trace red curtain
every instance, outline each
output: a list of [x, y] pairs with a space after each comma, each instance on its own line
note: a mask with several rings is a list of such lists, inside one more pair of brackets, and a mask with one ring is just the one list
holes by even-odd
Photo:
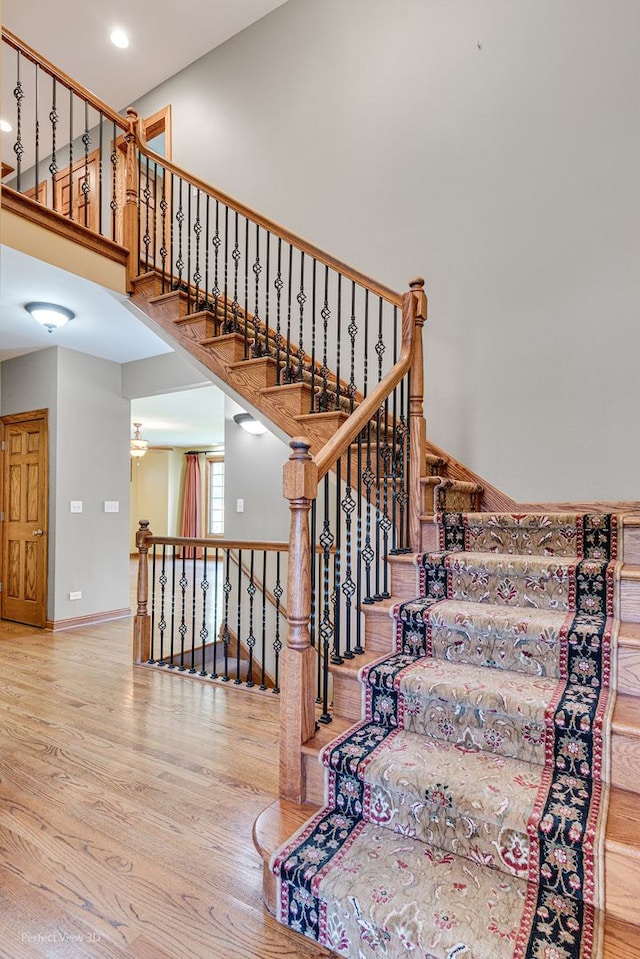
[[[201, 477], [199, 457], [198, 453], [188, 452], [186, 456], [186, 465], [183, 492], [182, 515], [180, 535], [186, 537], [202, 537], [201, 516]], [[194, 551], [193, 547], [189, 547], [184, 550], [184, 557], [193, 559]], [[202, 558], [202, 548], [196, 548], [196, 558]]]

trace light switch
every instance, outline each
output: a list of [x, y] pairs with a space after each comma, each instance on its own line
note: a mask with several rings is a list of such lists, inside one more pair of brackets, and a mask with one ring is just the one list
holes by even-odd
[[240, 513], [244, 511], [244, 500], [240, 498], [237, 499], [236, 512]]
[[108, 513], [115, 513], [119, 512], [119, 501], [104, 501], [104, 511]]
[[83, 505], [82, 501], [70, 501], [70, 513], [82, 513]]

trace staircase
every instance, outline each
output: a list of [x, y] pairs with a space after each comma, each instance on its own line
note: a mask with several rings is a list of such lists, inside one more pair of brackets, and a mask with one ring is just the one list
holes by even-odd
[[[113, 152], [111, 175], [92, 187], [84, 167], [85, 206], [111, 210], [99, 249], [126, 267], [131, 300], [213, 376], [293, 440], [283, 488], [292, 512], [287, 603], [290, 629], [282, 658], [281, 799], [255, 822], [254, 841], [264, 860], [264, 901], [280, 918], [345, 955], [452, 959], [526, 957], [533, 959], [594, 959], [602, 942], [605, 959], [640, 957], [640, 519], [624, 515], [617, 537], [624, 547], [608, 573], [585, 569], [604, 558], [585, 553], [575, 517], [548, 515], [541, 536], [534, 532], [543, 510], [536, 508], [527, 540], [521, 534], [525, 509], [427, 440], [422, 407], [422, 328], [427, 312], [420, 279], [401, 297], [149, 151], [134, 110], [124, 119], [79, 86], [69, 92], [105, 126], [104, 144], [118, 135], [123, 148]], [[561, 885], [552, 915], [563, 928], [527, 944], [523, 929], [549, 921], [528, 869], [553, 828], [526, 801], [558, 772], [546, 748], [562, 753], [559, 688], [606, 689], [608, 669], [618, 690], [611, 718], [611, 770], [573, 770], [597, 795], [601, 778], [611, 784], [604, 856], [605, 890], [602, 894], [588, 814], [580, 836], [571, 827], [554, 837], [558, 857], [545, 883]], [[590, 576], [618, 583], [608, 613], [621, 623], [603, 625], [584, 662], [604, 680], [593, 687], [570, 663], [571, 632], [577, 596]], [[325, 868], [311, 883], [295, 859], [303, 845], [329, 864], [336, 847], [306, 841], [339, 811], [355, 841], [341, 853], [344, 869]], [[21, 192], [20, 160], [14, 188], [3, 188], [2, 205], [59, 231], [65, 216]], [[572, 701], [565, 722], [586, 726], [577, 751], [598, 756], [599, 719]], [[70, 79], [5, 31], [2, 39], [49, 80], [69, 86]], [[65, 221], [63, 233], [85, 244], [87, 230]], [[140, 602], [136, 625], [139, 649], [148, 627]], [[480, 939], [477, 915], [491, 903], [491, 914]], [[314, 710], [317, 674], [325, 684], [321, 704]], [[390, 919], [387, 905], [392, 888], [400, 909]], [[552, 872], [581, 856], [581, 870]], [[506, 768], [521, 790], [504, 790]], [[584, 949], [576, 945], [576, 925], [582, 929]], [[399, 895], [417, 884], [421, 895]]]
[[[517, 937], [518, 920], [506, 913], [494, 922], [494, 937], [482, 943], [475, 918], [469, 927], [462, 894], [455, 903], [436, 880], [443, 870], [452, 872], [446, 889], [486, 883], [521, 886], [510, 894], [524, 902], [533, 894], [527, 882], [532, 822], [546, 826], [541, 811], [533, 817], [529, 798], [503, 790], [504, 767], [535, 793], [531, 771], [544, 768], [544, 748], [539, 733], [549, 701], [557, 697], [558, 675], [567, 675], [567, 621], [573, 601], [566, 590], [568, 568], [576, 568], [576, 542], [567, 532], [568, 516], [546, 516], [541, 535], [519, 528], [525, 517], [515, 519], [487, 514], [453, 521], [449, 528], [423, 518], [423, 555], [392, 558], [392, 599], [366, 611], [365, 653], [356, 665], [333, 666], [336, 719], [332, 732], [322, 729], [305, 747], [308, 804], [325, 804], [306, 827], [303, 822], [310, 809], [280, 802], [256, 824], [255, 839], [265, 858], [266, 902], [288, 924], [314, 937], [300, 904], [313, 894], [323, 919], [320, 941], [342, 955], [384, 955], [425, 954], [431, 956], [529, 956]], [[616, 563], [608, 575], [619, 578], [618, 695], [612, 717], [611, 789], [605, 846], [604, 956], [640, 955], [637, 901], [640, 893], [640, 731], [637, 718], [640, 689], [640, 523], [629, 516], [621, 525], [624, 565]], [[357, 821], [353, 842], [337, 869], [324, 865], [316, 882], [312, 866], [302, 879], [301, 860], [305, 851], [315, 863], [314, 828], [321, 832], [341, 796], [358, 796], [366, 812]], [[411, 884], [406, 902], [398, 895], [391, 915], [360, 882], [363, 857], [374, 856], [376, 889], [392, 888], [393, 878], [385, 868], [401, 836], [403, 867], [421, 877], [424, 910], [412, 916], [411, 929], [430, 927], [423, 940], [408, 943], [404, 920], [416, 896]], [[563, 908], [589, 928], [589, 910], [565, 881]], [[288, 842], [272, 864], [279, 885], [267, 868], [268, 854], [302, 826], [302, 836]], [[555, 845], [558, 857], [573, 861], [565, 833]], [[575, 845], [587, 857], [592, 853], [582, 835]], [[483, 721], [499, 704], [500, 715], [490, 723]], [[596, 910], [592, 928], [597, 932], [601, 914]], [[470, 951], [454, 951], [464, 941]], [[428, 910], [436, 895], [439, 909]], [[610, 619], [604, 633], [617, 628]], [[461, 737], [449, 730], [465, 728]]]

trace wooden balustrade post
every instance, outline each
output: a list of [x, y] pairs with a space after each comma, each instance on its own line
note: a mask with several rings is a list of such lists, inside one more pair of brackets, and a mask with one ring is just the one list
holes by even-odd
[[151, 622], [148, 613], [148, 539], [152, 536], [148, 520], [139, 520], [139, 530], [136, 533], [136, 545], [139, 555], [137, 586], [137, 610], [134, 623], [133, 661], [137, 664], [149, 661], [151, 648]]
[[280, 798], [300, 803], [305, 800], [305, 778], [301, 746], [315, 733], [315, 685], [316, 653], [310, 643], [311, 585], [311, 551], [309, 525], [309, 512], [312, 500], [316, 498], [318, 482], [316, 465], [310, 454], [310, 441], [303, 436], [290, 440], [291, 455], [284, 467], [283, 480], [283, 495], [288, 499], [291, 513], [288, 564], [288, 640], [281, 657], [280, 780]]
[[132, 279], [139, 274], [139, 247], [138, 178], [137, 140], [139, 119], [137, 111], [132, 108], [128, 108], [127, 115], [129, 127], [123, 138], [126, 144], [125, 165], [125, 196], [123, 214], [123, 244], [128, 251], [127, 283], [128, 291], [132, 291]]
[[[426, 475], [426, 423], [423, 406], [424, 396], [424, 367], [422, 329], [427, 316], [427, 301], [424, 291], [424, 278], [418, 277], [409, 282], [410, 291], [405, 294], [405, 303], [413, 314], [414, 331], [413, 342], [413, 356], [410, 374], [410, 401], [409, 405], [410, 427], [410, 494], [409, 507], [410, 545], [413, 550], [421, 551], [421, 532], [420, 515], [423, 511], [423, 491], [420, 479]], [[411, 298], [411, 302], [407, 302], [407, 298]]]

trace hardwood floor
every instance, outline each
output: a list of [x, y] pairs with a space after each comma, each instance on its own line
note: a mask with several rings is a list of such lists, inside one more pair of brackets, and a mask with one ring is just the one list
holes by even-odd
[[131, 619], [95, 627], [52, 634], [0, 621], [0, 959], [33, 959], [37, 957], [109, 959], [315, 959], [328, 953], [288, 933], [265, 912], [261, 899], [262, 864], [250, 838], [255, 817], [277, 796], [278, 700], [273, 694], [179, 680], [168, 673], [131, 665]]

